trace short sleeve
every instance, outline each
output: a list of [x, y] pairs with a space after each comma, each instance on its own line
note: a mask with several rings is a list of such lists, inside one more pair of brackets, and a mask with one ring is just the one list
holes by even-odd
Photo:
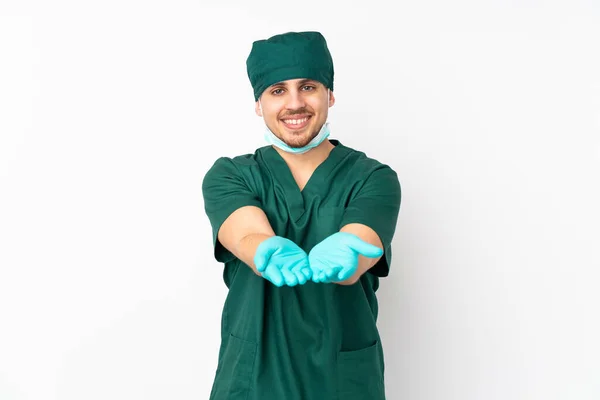
[[218, 239], [218, 233], [221, 226], [226, 219], [236, 210], [245, 206], [255, 206], [260, 207], [261, 203], [257, 195], [253, 193], [232, 159], [224, 157], [217, 160], [205, 175], [202, 184], [202, 188], [204, 203], [204, 207], [212, 228], [214, 251], [214, 255], [217, 261], [225, 263], [233, 260], [235, 256], [220, 243]]
[[397, 174], [388, 166], [382, 165], [371, 173], [357, 193], [350, 201], [344, 212], [340, 228], [351, 223], [358, 223], [368, 226], [376, 232], [382, 242], [384, 249], [384, 256], [368, 272], [383, 278], [388, 275], [392, 257], [391, 243], [395, 232], [401, 201], [401, 189]]

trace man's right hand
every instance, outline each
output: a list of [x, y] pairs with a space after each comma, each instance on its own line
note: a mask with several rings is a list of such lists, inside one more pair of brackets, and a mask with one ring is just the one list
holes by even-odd
[[293, 286], [306, 283], [307, 280], [311, 279], [312, 275], [309, 265], [307, 253], [292, 241], [288, 239], [278, 236], [272, 236], [259, 244], [254, 257], [254, 263], [258, 272], [266, 279], [279, 287], [284, 285]]

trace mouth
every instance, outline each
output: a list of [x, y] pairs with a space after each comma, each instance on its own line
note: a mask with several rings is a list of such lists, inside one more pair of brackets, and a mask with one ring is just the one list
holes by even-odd
[[312, 117], [313, 116], [307, 115], [303, 116], [296, 116], [292, 118], [287, 118], [281, 119], [281, 121], [285, 127], [291, 130], [298, 130], [302, 129], [307, 126], [309, 121]]

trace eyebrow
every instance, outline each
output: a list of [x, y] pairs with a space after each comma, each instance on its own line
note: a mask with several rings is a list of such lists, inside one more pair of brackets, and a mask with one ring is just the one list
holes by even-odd
[[[303, 79], [298, 82], [298, 85], [304, 85], [307, 83], [317, 83], [317, 81], [310, 79], [306, 78], [308, 79]], [[281, 81], [269, 86], [269, 88], [273, 88], [278, 86], [282, 86], [284, 87], [288, 85], [284, 82], [286, 81]]]

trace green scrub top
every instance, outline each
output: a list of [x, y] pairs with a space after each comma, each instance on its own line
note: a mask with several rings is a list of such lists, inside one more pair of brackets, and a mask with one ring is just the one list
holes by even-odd
[[[217, 368], [211, 393], [210, 400], [384, 400], [384, 360], [381, 340], [376, 324], [378, 305], [375, 293], [379, 285], [379, 277], [387, 276], [391, 262], [391, 244], [399, 212], [401, 193], [397, 174], [389, 167], [334, 140], [329, 140], [334, 146], [327, 159], [318, 166], [303, 190], [299, 189], [286, 163], [272, 146], [261, 147], [254, 153], [231, 158], [219, 158], [207, 173], [203, 181], [203, 191], [206, 213], [212, 225], [216, 259], [225, 264], [223, 279], [229, 290], [222, 312], [221, 331], [222, 335]], [[349, 223], [360, 223], [371, 227], [378, 235], [384, 245], [384, 256], [353, 285], [308, 282], [303, 285], [278, 287], [256, 274], [219, 243], [217, 235], [221, 225], [232, 212], [243, 206], [258, 206], [264, 211], [276, 235], [291, 239], [308, 253], [311, 248]]]

